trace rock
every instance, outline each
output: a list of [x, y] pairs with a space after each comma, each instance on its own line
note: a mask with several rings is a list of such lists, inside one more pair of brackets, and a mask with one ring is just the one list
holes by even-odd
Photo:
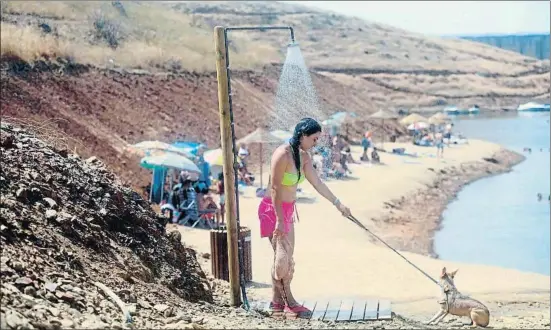
[[88, 315], [84, 321], [81, 324], [79, 328], [90, 329], [103, 329], [109, 326], [98, 318], [92, 315]]
[[52, 198], [46, 197], [44, 198], [43, 199], [43, 200], [47, 205], [49, 208], [53, 209], [57, 208], [57, 204]]
[[16, 196], [17, 200], [21, 201], [22, 202], [27, 202], [28, 200], [28, 190], [25, 188], [19, 188], [16, 192]]
[[28, 285], [32, 284], [32, 280], [30, 278], [26, 277], [18, 277], [20, 278], [16, 279], [15, 284], [24, 285]]
[[165, 309], [163, 313], [163, 315], [166, 319], [167, 318], [171, 317], [173, 312], [173, 308], [172, 307], [168, 307], [170, 308]]
[[24, 293], [30, 296], [35, 296], [36, 294], [36, 289], [32, 286], [26, 286], [24, 289]]
[[57, 212], [55, 210], [49, 209], [45, 212], [45, 216], [47, 220], [55, 220], [57, 217]]
[[139, 306], [144, 309], [148, 309], [152, 308], [151, 304], [148, 302], [144, 300], [140, 299], [138, 299], [137, 302], [138, 306]]
[[93, 156], [85, 160], [85, 162], [90, 164], [93, 163], [98, 162], [98, 161], [97, 157]]
[[162, 313], [169, 308], [169, 306], [164, 304], [157, 304], [153, 306], [154, 309], [161, 313]]
[[45, 295], [45, 297], [46, 299], [52, 302], [57, 302], [57, 299], [55, 295], [49, 292]]
[[44, 288], [48, 291], [53, 293], [54, 292], [55, 292], [58, 286], [58, 284], [51, 282], [47, 282], [46, 284], [45, 282]]
[[64, 329], [70, 328], [74, 328], [75, 326], [74, 322], [72, 320], [68, 319], [63, 319], [59, 322], [61, 323], [61, 327]]
[[111, 328], [113, 329], [117, 329], [119, 330], [124, 328], [122, 327], [120, 322], [114, 321], [111, 324]]
[[59, 309], [54, 307], [50, 307], [49, 309], [48, 307], [48, 311], [53, 315], [51, 316], [58, 317], [60, 315], [60, 311]]
[[8, 310], [5, 315], [5, 321], [8, 328], [14, 329], [25, 328], [29, 328], [29, 323], [27, 319], [24, 316], [17, 312], [12, 310]]
[[132, 315], [136, 315], [137, 313], [137, 304], [133, 303], [126, 305], [127, 309], [131, 316]]

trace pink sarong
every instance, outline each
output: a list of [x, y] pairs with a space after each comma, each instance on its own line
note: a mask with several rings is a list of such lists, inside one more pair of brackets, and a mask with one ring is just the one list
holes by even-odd
[[[258, 209], [258, 215], [260, 222], [260, 231], [261, 237], [268, 237], [272, 235], [275, 229], [277, 220], [274, 206], [270, 197], [264, 197], [261, 202]], [[282, 206], [284, 219], [284, 229], [285, 233], [288, 233], [294, 220], [293, 217], [293, 213], [295, 209], [295, 202], [282, 202]]]

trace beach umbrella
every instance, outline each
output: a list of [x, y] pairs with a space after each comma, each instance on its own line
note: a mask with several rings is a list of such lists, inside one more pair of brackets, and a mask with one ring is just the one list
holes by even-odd
[[276, 130], [269, 132], [273, 135], [281, 139], [286, 142], [292, 138], [293, 133], [288, 131], [282, 130]]
[[349, 121], [355, 119], [353, 118], [357, 118], [357, 116], [354, 112], [350, 112], [340, 111], [342, 112], [338, 112], [332, 115], [330, 118], [338, 122], [343, 123], [346, 121]]
[[345, 125], [346, 129], [346, 135], [348, 138], [348, 130], [350, 125], [357, 116], [354, 112], [346, 112], [342, 111], [336, 113], [332, 115], [330, 119], [337, 123], [339, 126]]
[[429, 126], [430, 125], [425, 122], [416, 122], [411, 124], [406, 128], [409, 130], [416, 130], [425, 129], [429, 127]]
[[253, 143], [259, 144], [260, 162], [260, 188], [264, 187], [263, 186], [263, 181], [262, 177], [263, 171], [263, 153], [262, 149], [264, 144], [270, 144], [281, 143], [285, 140], [273, 134], [267, 130], [263, 128], [257, 128], [256, 130], [241, 139], [237, 143], [255, 144]]
[[436, 125], [444, 124], [452, 120], [451, 119], [448, 115], [447, 115], [441, 112], [439, 112], [432, 116], [428, 119], [428, 123]]
[[370, 118], [381, 119], [385, 120], [388, 119], [396, 119], [400, 117], [395, 113], [391, 111], [384, 110], [380, 110], [376, 112], [369, 116]]
[[143, 141], [136, 144], [128, 146], [128, 150], [141, 156], [146, 156], [157, 155], [169, 152], [181, 155], [185, 157], [192, 157], [193, 155], [187, 151], [175, 147], [167, 143], [159, 141]]
[[383, 136], [382, 140], [382, 142], [384, 146], [384, 121], [387, 120], [391, 120], [399, 118], [399, 115], [391, 111], [386, 111], [382, 109], [378, 111], [369, 116], [370, 118], [381, 119], [382, 121]]
[[400, 122], [401, 124], [406, 126], [418, 122], [427, 122], [428, 120], [428, 119], [418, 114], [414, 113], [407, 116], [400, 120]]
[[221, 148], [217, 148], [219, 149], [215, 149], [209, 150], [204, 152], [203, 156], [204, 160], [210, 164], [212, 166], [223, 166], [223, 153]]
[[172, 153], [166, 153], [158, 155], [147, 156], [141, 159], [140, 164], [143, 167], [149, 169], [162, 168], [182, 170], [190, 172], [194, 172], [199, 174], [202, 172], [198, 167], [193, 161], [188, 158], [178, 154]]
[[198, 142], [186, 141], [177, 141], [172, 144], [173, 147], [175, 147], [180, 150], [183, 150], [191, 156], [187, 156], [187, 157], [192, 158], [196, 156], [199, 150], [204, 149], [206, 149], [206, 145], [203, 144]]
[[284, 140], [277, 136], [272, 134], [267, 130], [263, 128], [257, 128], [256, 130], [244, 137], [237, 141], [238, 144], [243, 143], [247, 144], [256, 143], [264, 144], [269, 143], [280, 143]]

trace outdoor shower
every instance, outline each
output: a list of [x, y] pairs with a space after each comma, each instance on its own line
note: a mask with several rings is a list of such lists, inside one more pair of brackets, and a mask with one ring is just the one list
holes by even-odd
[[289, 26], [262, 26], [240, 27], [224, 27], [218, 26], [214, 28], [215, 42], [215, 49], [220, 122], [221, 144], [223, 156], [223, 172], [225, 185], [226, 209], [228, 258], [229, 277], [231, 297], [231, 305], [240, 306], [240, 289], [243, 296], [244, 308], [249, 309], [246, 293], [242, 267], [243, 253], [242, 245], [238, 237], [240, 230], [238, 185], [237, 172], [235, 136], [232, 101], [230, 66], [228, 43], [228, 31], [253, 31], [286, 30], [290, 32], [291, 45], [295, 44], [294, 29]]

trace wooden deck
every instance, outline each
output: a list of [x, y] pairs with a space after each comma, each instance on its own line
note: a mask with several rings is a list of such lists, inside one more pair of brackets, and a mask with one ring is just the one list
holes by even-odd
[[[343, 322], [348, 321], [381, 320], [387, 320], [392, 319], [391, 302], [387, 300], [379, 300], [375, 299], [367, 300], [347, 300], [335, 299], [333, 300], [315, 300], [305, 301], [301, 304], [312, 311], [312, 315], [309, 319], [313, 320]], [[272, 313], [269, 308], [270, 302], [261, 302], [253, 303], [251, 307], [255, 310], [261, 311], [274, 317], [290, 319], [296, 318], [296, 315], [285, 313]]]

